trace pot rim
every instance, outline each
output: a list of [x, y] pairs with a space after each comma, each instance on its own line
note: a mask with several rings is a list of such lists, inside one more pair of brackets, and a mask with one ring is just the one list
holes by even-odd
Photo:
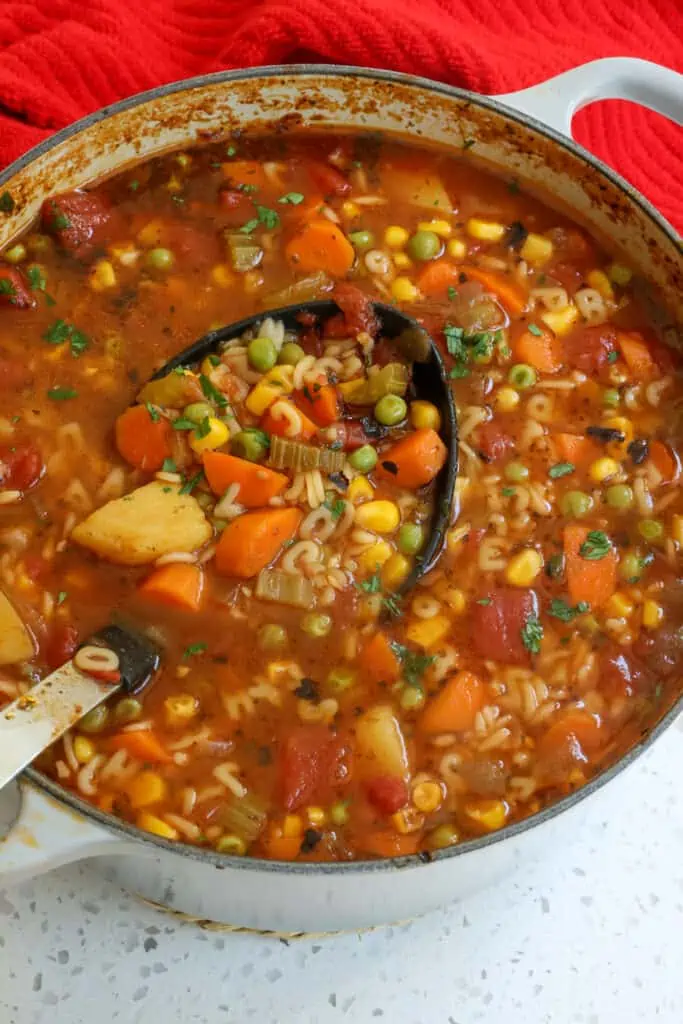
[[[389, 858], [343, 862], [288, 862], [221, 854], [185, 843], [165, 840], [100, 810], [33, 768], [28, 768], [23, 774], [34, 785], [87, 819], [92, 819], [119, 836], [222, 869], [227, 868], [278, 874], [314, 874], [331, 876], [392, 871], [447, 861], [517, 837], [553, 819], [598, 791], [641, 756], [675, 720], [683, 709], [683, 690], [669, 709], [647, 733], [608, 768], [588, 781], [584, 786], [532, 815], [491, 834], [431, 853]], [[502, 115], [524, 127], [528, 127], [583, 160], [623, 192], [674, 244], [678, 243], [678, 234], [655, 207], [621, 176], [574, 141], [529, 115], [523, 114], [496, 99], [422, 77], [378, 69], [340, 65], [296, 64], [267, 66], [218, 72], [176, 81], [139, 93], [89, 114], [44, 140], [18, 158], [0, 173], [0, 186], [41, 156], [73, 136], [124, 111], [172, 94], [225, 83], [281, 76], [300, 78], [354, 78], [401, 84], [464, 101]]]

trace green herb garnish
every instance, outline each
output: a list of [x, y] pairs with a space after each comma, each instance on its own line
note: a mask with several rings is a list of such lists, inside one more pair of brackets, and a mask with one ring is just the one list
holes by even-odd
[[537, 337], [541, 337], [543, 334], [542, 330], [535, 324], [528, 324], [528, 329], [531, 334]]
[[563, 462], [555, 464], [549, 468], [548, 473], [552, 479], [558, 479], [575, 472], [575, 465], [569, 462]]
[[595, 530], [589, 532], [586, 539], [581, 545], [579, 549], [579, 553], [585, 560], [600, 560], [607, 556], [612, 549], [611, 543], [604, 531]]
[[571, 606], [562, 599], [555, 598], [551, 602], [547, 614], [564, 622], [570, 622], [578, 615], [583, 614], [590, 610], [590, 605], [584, 601], [578, 602], [576, 606]]
[[67, 387], [55, 386], [47, 391], [47, 397], [54, 401], [62, 401], [71, 399], [78, 396], [78, 391], [72, 388]]
[[203, 477], [203, 471], [199, 471], [196, 475], [185, 482], [179, 490], [179, 495], [187, 495], [191, 494], [195, 487], [199, 484]]
[[147, 411], [152, 422], [155, 423], [159, 422], [161, 417], [158, 409], [153, 406], [150, 402], [146, 402], [145, 407]]
[[165, 458], [162, 464], [161, 471], [165, 473], [175, 473], [177, 469], [174, 459], [170, 458]]
[[539, 653], [541, 642], [543, 638], [543, 628], [537, 616], [533, 614], [527, 617], [525, 624], [520, 631], [523, 644], [528, 651], [535, 654]]
[[300, 205], [304, 200], [304, 194], [297, 192], [289, 192], [278, 199], [279, 204]]
[[220, 407], [224, 407], [228, 404], [225, 396], [211, 381], [206, 375], [200, 373], [199, 381], [203, 395]]
[[182, 656], [184, 660], [194, 656], [199, 655], [205, 652], [207, 648], [207, 644], [204, 642], [198, 642], [189, 645], [184, 651]]
[[427, 669], [436, 659], [436, 655], [426, 655], [418, 654], [402, 644], [391, 640], [390, 646], [401, 662], [403, 671], [403, 677], [407, 685], [418, 687], [420, 686], [422, 676]]

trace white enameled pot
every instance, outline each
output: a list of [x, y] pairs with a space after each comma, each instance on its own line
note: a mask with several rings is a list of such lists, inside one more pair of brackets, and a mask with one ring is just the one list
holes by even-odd
[[[630, 186], [569, 139], [573, 112], [594, 100], [612, 98], [632, 99], [683, 124], [683, 76], [645, 61], [615, 58], [584, 65], [534, 88], [496, 98], [487, 98], [413, 77], [371, 70], [313, 66], [266, 68], [217, 74], [160, 88], [91, 115], [35, 148], [0, 175], [0, 189], [10, 191], [16, 201], [15, 211], [0, 222], [0, 248], [31, 223], [45, 197], [103, 178], [138, 160], [242, 128], [287, 131], [302, 127], [394, 131], [417, 143], [426, 139], [460, 150], [465, 139], [475, 139], [477, 156], [499, 171], [545, 193], [549, 201], [573, 214], [628, 258], [628, 262], [656, 288], [662, 329], [672, 343], [681, 343], [677, 325], [683, 323], [683, 258], [675, 231]], [[0, 848], [0, 884], [9, 885], [78, 859], [97, 857], [105, 872], [123, 887], [177, 911], [218, 922], [280, 932], [345, 930], [404, 919], [429, 911], [493, 881], [534, 857], [544, 846], [566, 842], [585, 809], [584, 800], [622, 772], [674, 719], [683, 705], [683, 696], [639, 745], [583, 789], [536, 816], [493, 835], [439, 852], [428, 860], [416, 856], [387, 861], [334, 864], [288, 864], [222, 856], [155, 837], [100, 812], [31, 768], [21, 779], [18, 817]]]

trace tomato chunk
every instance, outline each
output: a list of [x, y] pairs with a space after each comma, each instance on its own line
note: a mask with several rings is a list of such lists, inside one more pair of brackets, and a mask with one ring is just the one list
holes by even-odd
[[328, 163], [316, 162], [310, 165], [309, 170], [312, 180], [325, 198], [346, 195], [351, 191], [352, 185], [340, 171]]
[[514, 447], [514, 441], [512, 437], [503, 431], [495, 421], [491, 421], [482, 425], [477, 432], [477, 450], [485, 462], [493, 462], [504, 456], [508, 450]]
[[0, 306], [13, 307], [17, 309], [27, 308], [33, 306], [35, 302], [22, 272], [15, 268], [0, 264]]
[[528, 664], [530, 653], [524, 644], [522, 633], [529, 619], [537, 615], [538, 609], [537, 597], [533, 591], [507, 587], [499, 587], [488, 590], [472, 605], [471, 630], [472, 641], [479, 654], [486, 659], [513, 664]]
[[358, 334], [363, 330], [374, 337], [379, 332], [379, 322], [373, 310], [371, 298], [356, 286], [345, 282], [341, 282], [336, 285], [331, 294], [332, 298], [341, 309], [347, 329], [346, 336]]
[[631, 655], [615, 644], [610, 644], [601, 651], [599, 686], [603, 693], [610, 697], [632, 697], [635, 693], [645, 691], [651, 679], [650, 672]]
[[282, 803], [288, 812], [314, 800], [325, 803], [332, 798], [336, 788], [349, 782], [351, 773], [351, 750], [346, 742], [324, 726], [312, 725], [297, 728], [288, 735], [283, 744], [280, 757], [280, 782]]
[[54, 626], [45, 650], [45, 659], [50, 669], [55, 670], [71, 659], [79, 644], [78, 632], [73, 624], [61, 623]]
[[64, 249], [80, 259], [86, 258], [92, 254], [98, 245], [103, 230], [112, 215], [102, 196], [77, 190], [54, 197], [45, 201], [42, 206], [41, 217], [44, 230], [55, 237]]
[[0, 485], [8, 489], [27, 490], [36, 484], [44, 472], [44, 465], [39, 451], [33, 444], [21, 444], [17, 445], [0, 447]]
[[368, 780], [365, 785], [366, 794], [369, 801], [376, 810], [384, 814], [393, 814], [402, 808], [408, 802], [408, 788], [406, 782], [400, 777], [388, 775], [382, 775]]
[[565, 358], [568, 365], [587, 374], [603, 374], [609, 366], [611, 353], [616, 352], [616, 332], [611, 328], [602, 325], [593, 327], [588, 327], [572, 332], [563, 339], [565, 350]]

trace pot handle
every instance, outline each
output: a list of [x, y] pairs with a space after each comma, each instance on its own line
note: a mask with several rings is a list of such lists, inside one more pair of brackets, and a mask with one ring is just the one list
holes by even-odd
[[494, 97], [516, 110], [533, 117], [567, 136], [571, 136], [571, 125], [574, 114], [583, 107], [593, 102], [604, 99], [630, 100], [666, 116], [679, 125], [683, 125], [683, 75], [668, 68], [646, 60], [631, 58], [606, 58], [584, 64], [528, 89]]
[[115, 852], [120, 854], [128, 844], [117, 836], [65, 807], [26, 781], [20, 779], [19, 786], [21, 802], [19, 812], [8, 833], [0, 842], [0, 887], [6, 887], [37, 876], [60, 866], [86, 858]]

